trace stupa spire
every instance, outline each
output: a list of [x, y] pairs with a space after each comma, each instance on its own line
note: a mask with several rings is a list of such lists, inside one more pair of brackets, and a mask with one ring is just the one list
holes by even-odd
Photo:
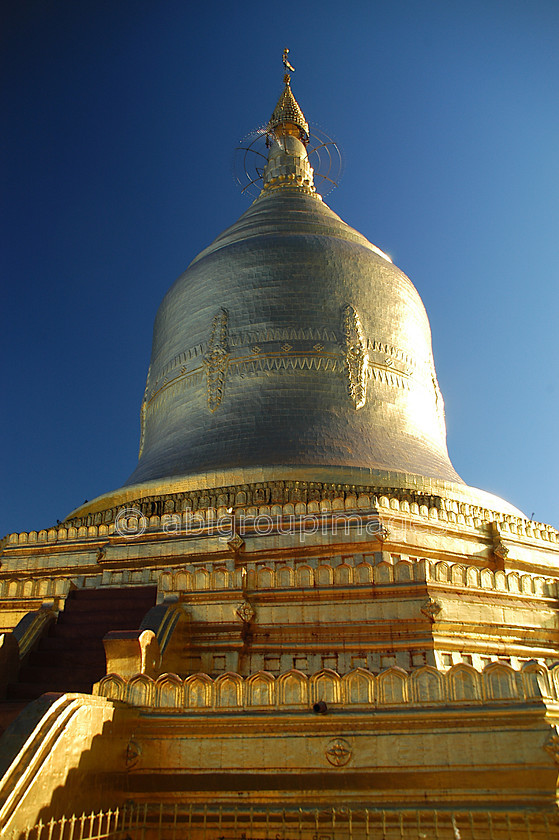
[[284, 84], [284, 88], [267, 126], [270, 131], [281, 129], [292, 131], [298, 129], [299, 139], [306, 144], [309, 137], [309, 127], [304, 115], [291, 90], [290, 83], [291, 79], [290, 72], [295, 72], [295, 68], [291, 64], [288, 59], [289, 50], [286, 46], [283, 51], [282, 59], [284, 68], [286, 71], [283, 78]]
[[[307, 193], [315, 193], [313, 170], [309, 163], [306, 146], [309, 140], [309, 127], [302, 110], [294, 96], [290, 84], [291, 78], [288, 71], [284, 76], [284, 88], [267, 125], [267, 143], [270, 149], [267, 163], [263, 175], [263, 194], [279, 188], [295, 188]], [[283, 52], [283, 65], [286, 70], [295, 71], [287, 57], [289, 51], [286, 47]]]

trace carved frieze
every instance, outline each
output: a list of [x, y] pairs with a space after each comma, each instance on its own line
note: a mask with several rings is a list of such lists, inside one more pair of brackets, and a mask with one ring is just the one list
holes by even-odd
[[307, 328], [277, 328], [231, 333], [228, 328], [226, 310], [221, 310], [212, 323], [211, 337], [205, 349], [200, 343], [180, 353], [160, 370], [156, 379], [149, 374], [142, 410], [142, 429], [150, 412], [162, 410], [169, 398], [176, 399], [174, 388], [198, 387], [202, 381], [211, 379], [212, 411], [219, 405], [225, 377], [257, 375], [261, 373], [313, 371], [345, 376], [352, 401], [357, 408], [361, 407], [369, 378], [384, 386], [408, 390], [416, 385], [432, 387], [430, 376], [427, 381], [417, 377], [417, 363], [409, 354], [387, 343], [365, 337], [357, 313], [351, 306], [346, 306], [342, 314], [341, 335], [327, 327]]
[[[443, 509], [444, 503], [441, 497], [421, 492], [416, 489], [391, 488], [369, 485], [362, 486], [283, 481], [259, 484], [217, 488], [211, 491], [209, 507], [249, 506], [261, 503], [259, 490], [264, 490], [264, 504], [306, 502], [312, 499], [321, 502], [331, 502], [334, 498], [345, 499], [356, 494], [367, 494], [373, 508], [377, 506], [379, 497], [393, 498], [430, 508]], [[204, 494], [194, 491], [184, 493], [177, 493], [156, 495], [130, 501], [127, 505], [137, 507], [144, 516], [161, 516], [169, 511], [169, 502], [174, 501], [174, 512], [194, 511], [201, 508], [201, 500]], [[66, 525], [87, 526], [94, 525], [97, 514], [88, 514], [83, 517], [75, 517], [66, 521]], [[107, 509], [100, 518], [106, 523], [112, 523], [122, 508], [116, 507]], [[474, 512], [476, 516], [483, 516], [483, 509], [477, 507]], [[385, 541], [388, 537], [388, 533], [384, 534], [380, 529]]]

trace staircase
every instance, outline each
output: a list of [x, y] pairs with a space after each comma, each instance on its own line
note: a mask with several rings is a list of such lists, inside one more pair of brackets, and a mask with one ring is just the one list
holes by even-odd
[[156, 602], [157, 587], [130, 587], [117, 589], [73, 590], [66, 599], [65, 606], [46, 636], [42, 638], [36, 650], [31, 653], [25, 665], [20, 669], [18, 682], [8, 686], [6, 702], [0, 704], [0, 724], [7, 725], [7, 718], [13, 719], [25, 704], [46, 692], [68, 692], [91, 693], [92, 687], [105, 673], [105, 654], [102, 640], [106, 633], [112, 630], [133, 630], [138, 629], [145, 614]]

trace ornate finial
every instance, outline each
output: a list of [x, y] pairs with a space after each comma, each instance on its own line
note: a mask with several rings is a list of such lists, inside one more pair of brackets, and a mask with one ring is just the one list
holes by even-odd
[[267, 127], [269, 131], [275, 130], [282, 126], [289, 124], [296, 126], [300, 131], [302, 140], [306, 143], [309, 137], [309, 127], [301, 109], [296, 100], [290, 87], [290, 77], [288, 73], [284, 75], [284, 82], [285, 86], [274, 111], [271, 117]]
[[295, 72], [295, 68], [292, 66], [287, 57], [289, 52], [289, 50], [286, 46], [283, 51], [283, 55], [282, 57], [284, 68], [292, 72]]
[[[309, 141], [309, 127], [303, 113], [294, 96], [290, 86], [290, 76], [287, 71], [284, 76], [284, 87], [273, 113], [266, 127], [266, 145], [269, 150], [268, 161], [262, 174], [263, 192], [271, 189], [286, 188], [296, 188], [308, 194], [315, 194], [313, 179], [313, 171], [310, 165], [306, 148]], [[283, 52], [283, 62], [285, 70], [294, 70], [287, 58], [289, 51], [286, 47]]]
[[[243, 191], [249, 194], [258, 184], [262, 184], [260, 195], [266, 195], [278, 189], [294, 190], [320, 198], [314, 185], [314, 172], [309, 156], [316, 152], [315, 158], [326, 171], [318, 173], [324, 184], [330, 185], [326, 192], [337, 185], [335, 178], [339, 174], [341, 161], [339, 151], [334, 142], [321, 132], [313, 134], [313, 146], [308, 149], [311, 138], [307, 121], [291, 89], [289, 72], [285, 72], [283, 89], [268, 123], [252, 135], [252, 139], [246, 138], [236, 150], [236, 179]], [[289, 48], [283, 49], [283, 64], [286, 71], [295, 69], [288, 60]], [[262, 161], [266, 157], [268, 162], [262, 168]]]

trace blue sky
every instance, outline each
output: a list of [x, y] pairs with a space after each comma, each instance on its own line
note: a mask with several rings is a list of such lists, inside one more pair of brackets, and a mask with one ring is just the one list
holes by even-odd
[[0, 268], [3, 280], [2, 371], [2, 533], [49, 526], [85, 500], [122, 485], [137, 463], [139, 411], [149, 360], [153, 319], [162, 296], [192, 258], [248, 206], [232, 182], [231, 159], [237, 140], [267, 121], [282, 87], [281, 51], [287, 44], [296, 72], [291, 85], [307, 117], [336, 138], [344, 150], [345, 172], [341, 185], [326, 201], [340, 216], [388, 253], [417, 286], [430, 316], [437, 373], [446, 404], [449, 450], [455, 466], [466, 482], [503, 496], [535, 518], [559, 526], [556, 489], [558, 396], [557, 371], [559, 140], [559, 3], [476, 0], [293, 3], [194, 3], [176, 0], [5, 1], [1, 8], [3, 133]]

